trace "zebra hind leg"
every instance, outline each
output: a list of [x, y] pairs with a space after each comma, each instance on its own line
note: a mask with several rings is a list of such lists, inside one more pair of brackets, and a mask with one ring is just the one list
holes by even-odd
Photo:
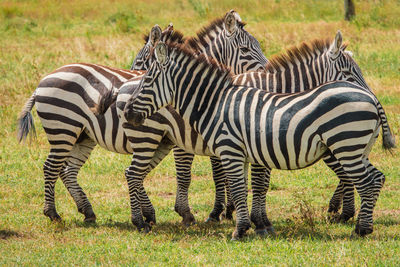
[[[73, 147], [70, 154], [65, 166], [60, 173], [60, 177], [69, 192], [71, 196], [74, 200], [77, 206], [78, 211], [85, 216], [84, 222], [96, 222], [96, 216], [93, 210], [92, 206], [87, 197], [85, 193], [77, 181], [77, 176], [80, 169], [84, 163], [85, 163], [96, 144], [94, 141], [89, 138], [83, 133], [76, 143]], [[86, 138], [81, 138], [84, 134]]]
[[[330, 153], [324, 160], [328, 167], [332, 169], [338, 177], [340, 181], [329, 203], [328, 213], [328, 217], [331, 222], [346, 222], [350, 219], [355, 216], [354, 191], [354, 187], [351, 181], [347, 176], [341, 165], [334, 155]], [[342, 211], [339, 215], [339, 211], [342, 204]]]
[[64, 151], [63, 149], [51, 148], [48, 156], [44, 163], [43, 169], [44, 173], [44, 183], [45, 201], [44, 208], [43, 212], [45, 216], [49, 217], [51, 221], [61, 221], [61, 216], [57, 213], [55, 205], [55, 184], [58, 178], [60, 172], [65, 166], [65, 161], [68, 156], [69, 150], [65, 149]]
[[355, 229], [355, 233], [361, 236], [364, 236], [373, 232], [373, 210], [376, 200], [374, 197], [375, 188], [376, 186], [373, 179], [373, 175], [371, 175], [361, 159], [357, 160], [349, 160], [347, 156], [347, 159], [339, 159], [340, 162], [344, 170], [348, 175], [349, 179], [351, 179], [357, 190], [360, 196], [361, 200], [361, 206], [360, 211], [358, 215], [357, 222]]

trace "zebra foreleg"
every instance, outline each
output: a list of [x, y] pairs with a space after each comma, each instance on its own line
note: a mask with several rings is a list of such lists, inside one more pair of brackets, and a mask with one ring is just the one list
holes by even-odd
[[175, 210], [182, 218], [182, 225], [189, 226], [196, 223], [194, 216], [191, 212], [188, 200], [188, 192], [191, 181], [191, 169], [194, 155], [183, 150], [175, 146], [174, 150], [174, 156], [176, 169], [177, 179], [177, 190], [176, 195]]
[[237, 240], [243, 237], [247, 231], [251, 226], [248, 210], [247, 203], [246, 192], [247, 190], [245, 182], [245, 175], [244, 171], [246, 170], [245, 165], [248, 165], [244, 161], [244, 157], [237, 157], [237, 153], [229, 151], [224, 152], [226, 153], [221, 154], [221, 158], [224, 169], [228, 179], [233, 200], [235, 204], [236, 210], [236, 226], [235, 230], [232, 235], [232, 240]]
[[267, 216], [266, 209], [266, 194], [268, 190], [269, 186], [270, 176], [271, 169], [265, 167], [257, 164], [252, 164], [251, 169], [251, 180], [253, 196], [253, 200], [251, 214], [250, 218], [256, 227], [255, 232], [260, 235], [265, 235], [269, 233], [272, 234], [276, 234], [273, 227]]
[[[140, 159], [136, 158], [134, 153], [131, 164], [125, 172], [126, 178], [128, 184], [130, 200], [131, 210], [131, 219], [132, 223], [136, 226], [139, 231], [143, 231], [146, 233], [151, 230], [151, 225], [143, 220], [141, 205], [141, 194], [143, 194], [143, 180], [147, 173], [148, 165], [146, 164], [141, 164]], [[142, 166], [147, 165], [144, 167]]]
[[228, 191], [229, 185], [226, 181], [226, 177], [220, 159], [215, 157], [210, 157], [211, 166], [212, 166], [213, 177], [216, 193], [215, 191], [215, 196], [214, 207], [207, 219], [206, 222], [219, 221], [220, 221], [220, 216], [221, 214], [224, 210], [226, 205], [225, 202], [225, 187]]

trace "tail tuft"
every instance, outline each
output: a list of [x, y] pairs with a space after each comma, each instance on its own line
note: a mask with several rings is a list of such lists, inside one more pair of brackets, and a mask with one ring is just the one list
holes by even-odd
[[384, 132], [383, 135], [383, 145], [384, 149], [390, 150], [391, 149], [396, 148], [395, 139], [395, 138], [392, 134], [389, 128], [389, 131]]
[[25, 105], [18, 119], [18, 129], [17, 138], [19, 142], [23, 141], [24, 143], [29, 133], [31, 139], [32, 137], [36, 138], [36, 132], [31, 111], [32, 108], [35, 102], [35, 93], [34, 93]]

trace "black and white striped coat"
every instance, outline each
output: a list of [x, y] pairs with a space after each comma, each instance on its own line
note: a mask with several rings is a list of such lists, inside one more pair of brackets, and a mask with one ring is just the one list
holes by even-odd
[[[245, 167], [247, 162], [259, 164], [268, 168], [287, 169], [303, 168], [312, 164], [328, 154], [336, 158], [347, 175], [347, 179], [342, 178], [344, 182], [353, 183], [361, 196], [362, 204], [355, 232], [362, 235], [372, 232], [372, 211], [385, 178], [382, 173], [371, 175], [364, 161], [367, 157], [376, 139], [383, 115], [378, 111], [378, 102], [375, 96], [368, 90], [351, 83], [343, 82], [336, 82], [321, 86], [315, 89], [295, 94], [273, 94], [253, 87], [234, 86], [229, 73], [194, 57], [192, 53], [186, 51], [176, 46], [169, 46], [159, 43], [156, 48], [157, 62], [153, 63], [141, 84], [141, 90], [138, 96], [125, 107], [125, 115], [132, 124], [139, 125], [165, 105], [171, 104], [182, 117], [201, 135], [212, 153], [220, 158], [229, 181], [232, 194], [237, 210], [237, 226], [232, 238], [240, 238], [250, 226], [247, 208], [244, 178], [246, 172]], [[131, 191], [137, 191], [143, 181], [141, 177], [133, 177]], [[253, 221], [258, 231], [265, 231], [263, 222]], [[259, 181], [260, 188], [264, 187], [265, 181]], [[141, 216], [137, 211], [133, 211], [132, 216]], [[187, 66], [192, 66], [190, 71], [186, 71]]]
[[[104, 98], [104, 95], [109, 95], [124, 82], [144, 72], [119, 70], [92, 64], [76, 64], [69, 66], [65, 66], [57, 70], [43, 79], [35, 92], [27, 103], [20, 117], [20, 140], [24, 138], [29, 131], [29, 124], [31, 120], [30, 111], [36, 101], [37, 110], [51, 145], [50, 154], [44, 165], [45, 179], [45, 202], [44, 213], [52, 219], [61, 219], [55, 210], [54, 197], [54, 185], [59, 175], [76, 202], [79, 211], [85, 214], [85, 220], [96, 220], [91, 206], [84, 192], [77, 182], [76, 177], [79, 170], [89, 156], [92, 149], [97, 144], [109, 150], [120, 153], [132, 153], [133, 150], [122, 130], [121, 123], [116, 115], [115, 107], [110, 108], [103, 115], [97, 115], [93, 112]], [[171, 42], [183, 40], [181, 35], [175, 32], [171, 34], [173, 26], [169, 25], [163, 34], [160, 29], [149, 36], [147, 44], [154, 45], [158, 39], [165, 41], [164, 36]], [[159, 135], [157, 129], [151, 129], [134, 136], [137, 140], [147, 141], [159, 144], [163, 139], [163, 135]], [[155, 222], [154, 210], [142, 187], [142, 211], [149, 221]], [[248, 49], [258, 57], [247, 56], [246, 61], [253, 62], [262, 58], [265, 60], [255, 65], [251, 63], [255, 70], [262, 68], [267, 63], [258, 44], [255, 51]], [[233, 20], [230, 28], [243, 38], [243, 33], [247, 33], [238, 21]], [[156, 166], [164, 156], [158, 152], [151, 157], [150, 166]], [[139, 65], [148, 62], [148, 57], [141, 61], [137, 59], [134, 63]], [[224, 18], [235, 17], [236, 12], [229, 12]], [[135, 150], [146, 155], [147, 151], [140, 151], [140, 146]], [[146, 53], [142, 50], [139, 57], [146, 57]], [[252, 46], [254, 42], [252, 38], [247, 44]], [[240, 59], [240, 52], [233, 55]]]

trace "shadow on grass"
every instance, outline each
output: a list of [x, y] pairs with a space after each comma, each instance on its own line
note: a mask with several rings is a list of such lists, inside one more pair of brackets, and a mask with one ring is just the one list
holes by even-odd
[[[360, 239], [385, 240], [389, 239], [400, 240], [400, 236], [396, 233], [386, 233], [383, 235], [371, 235], [363, 238], [358, 236], [353, 233], [355, 225], [354, 219], [346, 223], [336, 224], [317, 219], [315, 227], [287, 219], [284, 219], [273, 222], [276, 233], [276, 236], [269, 235], [262, 237], [255, 234], [254, 230], [249, 230], [247, 236], [243, 238], [243, 242], [250, 242], [262, 238], [280, 240], [321, 240], [325, 241], [344, 240], [356, 240]], [[220, 222], [209, 222], [199, 221], [194, 225], [187, 227], [183, 226], [180, 222], [172, 221], [166, 221], [160, 222], [153, 226], [150, 234], [170, 236], [172, 241], [179, 241], [191, 237], [195, 238], [202, 237], [208, 237], [221, 238], [230, 240], [231, 234], [235, 229], [235, 225], [233, 221], [224, 220]], [[81, 221], [75, 220], [68, 224], [64, 230], [68, 230], [72, 228], [91, 228], [95, 229], [108, 228], [112, 228], [128, 232], [137, 232], [137, 228], [129, 221], [121, 222], [110, 220], [98, 223], [85, 223]], [[399, 221], [390, 217], [375, 220], [375, 225], [379, 225], [390, 226], [399, 224]]]
[[16, 232], [12, 230], [0, 230], [0, 239], [5, 239], [3, 240], [8, 239], [14, 237], [21, 237], [22, 235], [17, 232]]

